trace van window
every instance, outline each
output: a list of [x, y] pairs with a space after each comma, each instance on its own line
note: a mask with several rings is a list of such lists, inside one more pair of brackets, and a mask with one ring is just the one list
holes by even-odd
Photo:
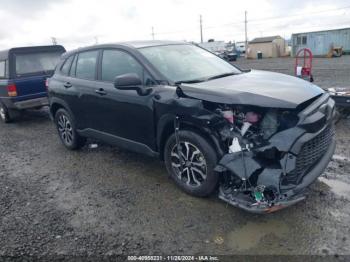
[[140, 79], [144, 78], [143, 77], [143, 67], [130, 55], [122, 51], [116, 50], [104, 50], [103, 53], [102, 63], [101, 80], [106, 81], [113, 81], [115, 77], [123, 74], [130, 73], [135, 73], [139, 75]]
[[46, 71], [50, 71], [54, 70], [56, 65], [58, 62], [60, 58], [61, 52], [43, 52], [39, 53], [16, 54], [15, 53], [16, 69], [16, 74], [19, 75], [29, 74], [43, 72], [41, 73], [46, 73]]
[[68, 75], [71, 65], [72, 61], [74, 57], [75, 56], [71, 56], [67, 59], [66, 60], [61, 68], [61, 73], [64, 75]]
[[93, 80], [95, 79], [96, 72], [96, 68], [98, 53], [98, 51], [86, 51], [88, 52], [83, 52], [78, 55], [78, 58], [76, 68], [76, 77], [84, 79]]
[[5, 78], [6, 74], [6, 65], [5, 61], [0, 61], [0, 78]]

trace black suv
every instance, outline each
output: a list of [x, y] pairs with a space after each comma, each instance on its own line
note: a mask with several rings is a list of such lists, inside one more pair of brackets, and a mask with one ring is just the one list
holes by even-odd
[[145, 41], [93, 46], [68, 52], [63, 55], [49, 84], [50, 111], [63, 144], [69, 149], [77, 149], [83, 146], [88, 137], [152, 156], [156, 156], [165, 161], [168, 173], [183, 190], [195, 196], [206, 196], [217, 190], [220, 199], [249, 211], [258, 213], [271, 212], [293, 204], [305, 198], [305, 189], [324, 172], [335, 150], [333, 122], [334, 112], [334, 101], [320, 88], [306, 81], [282, 74], [259, 71], [243, 71], [202, 48], [187, 43], [162, 41]]

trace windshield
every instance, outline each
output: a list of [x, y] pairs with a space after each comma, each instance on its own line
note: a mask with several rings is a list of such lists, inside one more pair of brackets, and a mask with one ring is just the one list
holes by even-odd
[[16, 74], [19, 75], [43, 72], [54, 70], [55, 67], [60, 58], [60, 56], [62, 52], [39, 52], [41, 53], [36, 52], [38, 53], [17, 54], [15, 55], [16, 59]]
[[162, 74], [170, 80], [176, 83], [187, 82], [197, 82], [209, 80], [221, 76], [223, 77], [229, 75], [242, 73], [237, 68], [211, 53], [203, 49], [193, 45], [185, 44], [180, 44], [178, 45], [171, 45], [140, 48], [139, 50]]

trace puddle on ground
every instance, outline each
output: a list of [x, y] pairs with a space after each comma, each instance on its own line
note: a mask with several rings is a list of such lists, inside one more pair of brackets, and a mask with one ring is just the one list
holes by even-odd
[[259, 244], [260, 240], [264, 237], [268, 235], [272, 234], [278, 237], [282, 237], [288, 233], [289, 231], [288, 225], [280, 221], [272, 220], [267, 220], [269, 221], [259, 223], [249, 222], [242, 227], [237, 229], [234, 231], [228, 234], [227, 241], [228, 239], [228, 245], [232, 248], [234, 248], [239, 251], [247, 250], [254, 247]]
[[332, 192], [339, 196], [342, 196], [346, 198], [350, 199], [350, 184], [337, 180], [332, 179], [328, 179], [324, 177], [319, 177], [319, 180], [324, 183], [328, 186], [330, 187]]

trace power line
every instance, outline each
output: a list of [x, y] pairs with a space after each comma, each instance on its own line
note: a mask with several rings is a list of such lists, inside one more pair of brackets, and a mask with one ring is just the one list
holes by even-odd
[[[334, 30], [339, 28], [339, 24], [337, 23], [333, 23], [335, 24], [327, 24], [327, 29], [324, 29], [324, 26], [320, 25], [308, 27], [308, 32], [314, 32], [321, 31]], [[255, 37], [261, 34], [261, 31], [255, 30], [253, 31], [249, 31], [249, 35]], [[220, 35], [223, 37], [229, 37], [231, 38], [237, 36], [237, 34], [229, 33], [230, 34], [226, 34]], [[299, 27], [295, 27], [294, 31], [296, 31], [299, 33], [303, 32], [302, 31], [302, 26], [297, 26]], [[350, 27], [350, 20], [344, 22], [344, 28], [346, 27]], [[275, 29], [277, 30], [272, 30], [270, 31], [276, 32], [281, 30]], [[244, 38], [244, 33], [242, 33], [242, 34]]]
[[[251, 22], [262, 21], [278, 19], [284, 18], [282, 19], [288, 18], [301, 16], [317, 14], [328, 12], [337, 11], [341, 10], [348, 9], [350, 8], [350, 6], [345, 6], [345, 7], [330, 9], [320, 11], [304, 13], [304, 14], [287, 15], [261, 18], [253, 19], [249, 21]], [[222, 27], [227, 26], [238, 25], [243, 23], [246, 21], [239, 21], [237, 20], [231, 23], [227, 23], [219, 25], [204, 27], [204, 29], [208, 29]]]
[[284, 16], [280, 16], [270, 17], [254, 19], [250, 20], [251, 22], [258, 21], [272, 20], [275, 19], [287, 18], [301, 16], [316, 14], [318, 14], [328, 12], [337, 11], [345, 9], [349, 9], [350, 7], [350, 6], [346, 6], [341, 8], [330, 9], [314, 12], [309, 12], [306, 14], [299, 14]]
[[55, 37], [51, 37], [51, 40], [53, 45], [57, 45], [57, 38]]
[[[304, 13], [302, 14], [286, 15], [282, 16], [282, 15], [278, 16], [259, 18], [249, 20], [249, 24], [250, 23], [256, 24], [256, 22], [263, 23], [262, 21], [265, 21], [277, 19], [287, 19], [289, 18], [302, 16], [309, 15], [314, 15], [329, 12], [337, 11], [341, 10], [350, 9], [350, 6], [345, 6], [343, 7], [330, 9], [313, 12]], [[227, 23], [219, 25], [207, 26], [203, 26], [203, 24], [200, 15], [200, 22], [201, 38], [201, 42], [202, 40], [203, 30], [212, 29], [222, 27], [237, 25], [245, 25], [246, 21], [241, 21], [237, 20], [231, 23]], [[191, 29], [187, 29], [185, 30], [178, 30], [174, 31], [164, 32], [157, 33], [157, 35], [173, 34], [187, 32], [192, 32], [192, 30]]]

